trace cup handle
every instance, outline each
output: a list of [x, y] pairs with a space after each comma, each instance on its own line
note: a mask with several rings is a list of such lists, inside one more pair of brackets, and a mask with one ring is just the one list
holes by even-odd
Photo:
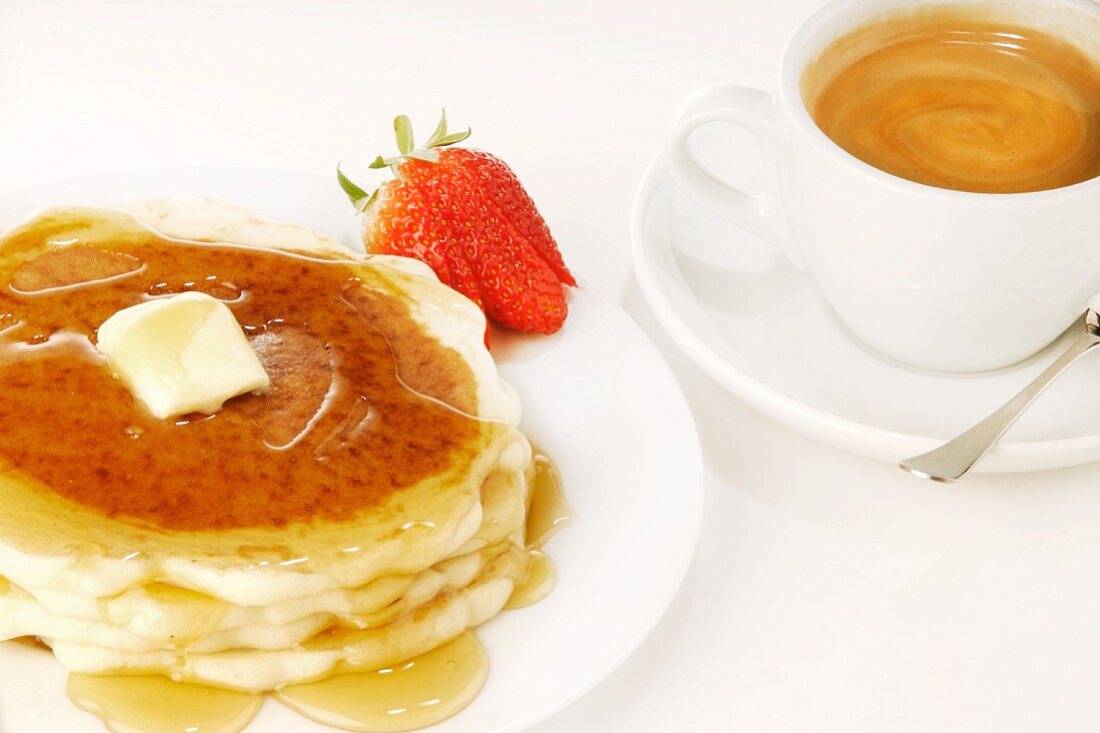
[[[795, 243], [782, 208], [777, 179], [777, 164], [775, 152], [775, 113], [771, 96], [757, 89], [735, 85], [717, 85], [700, 89], [687, 96], [679, 106], [677, 119], [666, 145], [668, 164], [673, 180], [696, 202], [718, 215], [769, 241], [800, 269], [807, 269]], [[717, 121], [726, 122], [741, 126], [753, 135], [760, 149], [767, 187], [763, 194], [753, 195], [724, 182], [702, 167], [691, 152], [688, 143], [691, 134], [701, 125]]]

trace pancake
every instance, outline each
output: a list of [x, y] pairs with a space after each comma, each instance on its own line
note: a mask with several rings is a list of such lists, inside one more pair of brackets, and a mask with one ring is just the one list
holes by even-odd
[[[142, 200], [111, 207], [50, 207], [0, 237], [0, 387], [6, 406], [0, 417], [0, 638], [40, 636], [70, 671], [98, 674], [157, 674], [234, 689], [261, 691], [342, 671], [373, 669], [427, 652], [499, 613], [531, 565], [524, 533], [533, 452], [517, 426], [521, 409], [515, 393], [499, 376], [483, 343], [484, 317], [472, 303], [439, 283], [424, 265], [404, 258], [355, 255], [307, 229], [265, 221], [233, 205], [207, 200]], [[244, 329], [273, 383], [267, 392], [233, 398], [214, 415], [159, 421], [141, 410], [94, 349], [95, 327], [116, 311], [147, 299], [197, 289], [226, 302]]]
[[[517, 429], [518, 403], [481, 346], [484, 319], [472, 304], [430, 278], [392, 266], [395, 258], [357, 260], [320, 238], [307, 250], [304, 229], [294, 241], [301, 255], [172, 240], [174, 222], [213, 220], [217, 238], [250, 245], [266, 227], [243, 211], [204, 202], [183, 206], [162, 201], [131, 205], [166, 231], [155, 233], [129, 213], [110, 209], [49, 208], [0, 240], [1, 274], [20, 293], [1, 302], [14, 325], [3, 331], [10, 346], [0, 358], [0, 390], [6, 391], [7, 446], [0, 439], [0, 458], [10, 465], [0, 481], [0, 573], [14, 582], [102, 597], [157, 580], [242, 605], [262, 605], [338, 587], [357, 587], [384, 575], [419, 572], [463, 545], [480, 526], [479, 486], [492, 474], [520, 472], [530, 453]], [[270, 393], [232, 402], [212, 420], [168, 425], [137, 413], [99, 414], [78, 391], [102, 394], [115, 403], [133, 403], [82, 344], [111, 312], [159, 293], [209, 284], [212, 295], [229, 288], [238, 320], [258, 331], [261, 358], [274, 381]], [[319, 335], [294, 323], [303, 293], [322, 285], [332, 289], [307, 306], [342, 310], [330, 327], [358, 330], [350, 346], [372, 350], [376, 363], [363, 364], [371, 378], [389, 381], [372, 394], [368, 385], [348, 385], [344, 365], [331, 366], [332, 357], [352, 361], [356, 355]], [[389, 417], [356, 411], [382, 403], [401, 392], [395, 416], [369, 447], [382, 455], [357, 457], [348, 433]], [[56, 367], [56, 363], [81, 366], [76, 378], [37, 385], [48, 393], [8, 402], [27, 393], [27, 373]], [[331, 466], [312, 487], [304, 479], [289, 486], [280, 471], [321, 463], [297, 460], [311, 450]], [[60, 259], [71, 254], [82, 278], [98, 262], [97, 280], [82, 285]], [[162, 259], [185, 251], [184, 263], [158, 268], [141, 257]], [[263, 308], [267, 287], [279, 295], [278, 308]], [[103, 249], [122, 262], [103, 262], [90, 255]], [[236, 468], [251, 459], [256, 476]], [[93, 474], [121, 466], [106, 481]], [[294, 432], [308, 434], [297, 443], [285, 437]], [[437, 446], [422, 439], [431, 427]], [[43, 331], [53, 331], [42, 343], [32, 343]]]
[[182, 653], [219, 651], [241, 648], [283, 648], [300, 642], [337, 622], [347, 627], [370, 628], [381, 626], [443, 593], [462, 589], [474, 581], [488, 561], [507, 550], [507, 543], [523, 546], [524, 485], [516, 481], [488, 481], [482, 489], [483, 523], [455, 557], [444, 559], [416, 575], [384, 576], [358, 588], [337, 588], [263, 606], [240, 606], [161, 582], [137, 587], [113, 597], [99, 598], [30, 586], [25, 589], [0, 579], [0, 640], [33, 635], [60, 641], [76, 641], [128, 651], [148, 651], [174, 649]]
[[79, 618], [52, 612], [21, 587], [0, 583], [0, 640], [34, 635], [50, 641], [51, 646], [61, 642], [79, 643], [125, 652], [171, 651], [177, 654], [204, 654], [241, 649], [279, 650], [298, 645], [335, 626], [358, 630], [380, 628], [440, 596], [465, 589], [481, 576], [490, 562], [510, 550], [506, 542], [443, 562], [414, 576], [399, 576], [379, 579], [361, 589], [343, 589], [267, 607], [231, 607], [195, 593], [160, 584], [134, 589], [113, 599], [95, 599], [103, 609], [102, 618]]
[[459, 592], [441, 595], [412, 614], [406, 614], [393, 623], [377, 629], [358, 630], [335, 627], [295, 647], [277, 651], [247, 649], [211, 654], [178, 654], [171, 652], [132, 653], [77, 643], [46, 641], [64, 666], [74, 673], [95, 674], [113, 673], [165, 675], [177, 681], [201, 683], [222, 688], [252, 692], [274, 690], [290, 683], [310, 681], [338, 673], [373, 670], [400, 663], [431, 650], [488, 620], [500, 612], [524, 572], [525, 553], [514, 547], [472, 584]]

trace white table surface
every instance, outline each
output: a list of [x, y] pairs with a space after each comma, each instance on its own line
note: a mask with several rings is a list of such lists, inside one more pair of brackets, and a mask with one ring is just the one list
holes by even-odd
[[517, 170], [550, 223], [570, 266], [620, 301], [654, 338], [683, 384], [700, 428], [707, 465], [707, 512], [698, 555], [679, 597], [655, 633], [624, 666], [588, 695], [535, 729], [536, 733], [706, 731], [986, 731], [1095, 730], [1100, 712], [1100, 468], [1088, 467], [1033, 476], [979, 477], [950, 488], [926, 485], [885, 466], [818, 446], [753, 414], [684, 359], [660, 332], [632, 280], [627, 235], [633, 189], [667, 128], [676, 99], [698, 86], [716, 82], [766, 83], [774, 77], [784, 40], [819, 0], [715, 0], [674, 3], [575, 0], [541, 3], [475, 0], [419, 3], [305, 0], [152, 2], [128, 1], [0, 0], [0, 190], [91, 172], [168, 164], [231, 163], [328, 171], [342, 158], [353, 172], [392, 147], [391, 118], [402, 111], [429, 128], [442, 104], [454, 122], [474, 125], [473, 143], [498, 153]]

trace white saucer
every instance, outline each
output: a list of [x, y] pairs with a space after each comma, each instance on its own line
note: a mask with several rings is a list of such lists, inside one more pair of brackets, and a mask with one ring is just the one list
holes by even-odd
[[[698, 207], [671, 183], [661, 154], [650, 165], [636, 194], [632, 218], [632, 245], [637, 277], [643, 293], [661, 323], [677, 345], [711, 377], [765, 415], [794, 430], [841, 449], [889, 462], [924, 452], [980, 420], [1024, 386], [1066, 346], [1067, 334], [1028, 361], [996, 372], [959, 376], [918, 371], [879, 358], [847, 334], [806, 274], [795, 269], [768, 244]], [[1100, 460], [1100, 359], [1085, 359], [1060, 378], [1030, 409], [975, 470], [989, 472], [1022, 472], [1080, 464]]]

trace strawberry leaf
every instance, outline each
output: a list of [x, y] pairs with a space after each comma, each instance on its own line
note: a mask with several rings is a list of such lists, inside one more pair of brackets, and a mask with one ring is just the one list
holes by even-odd
[[402, 155], [408, 155], [415, 147], [411, 122], [408, 117], [404, 115], [400, 115], [394, 119], [394, 126], [399, 153]]
[[339, 184], [343, 190], [348, 196], [353, 206], [360, 212], [364, 211], [377, 194], [379, 189], [369, 192], [365, 190], [353, 182], [343, 173], [339, 164], [337, 165], [337, 177]]
[[459, 132], [446, 135], [430, 143], [427, 147], [432, 148], [448, 146], [462, 141], [468, 138], [472, 133], [472, 129], [468, 127], [466, 131]]
[[447, 135], [447, 128], [445, 108], [441, 110], [441, 118], [436, 128], [424, 147], [429, 149], [435, 146], [439, 140]]

